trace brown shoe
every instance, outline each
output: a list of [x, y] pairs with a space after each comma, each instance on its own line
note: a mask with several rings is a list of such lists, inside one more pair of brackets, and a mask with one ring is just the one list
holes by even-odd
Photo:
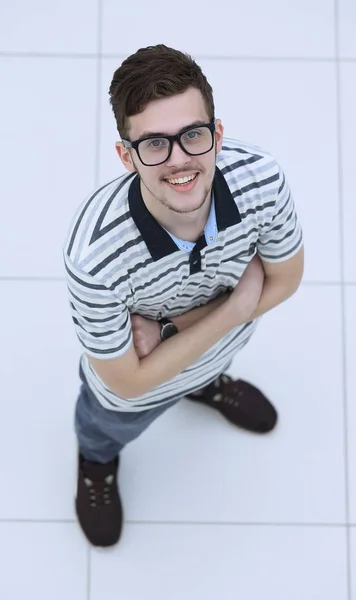
[[118, 490], [117, 479], [117, 473], [119, 461], [118, 457], [109, 463], [101, 464], [87, 461], [79, 454], [77, 495], [76, 500], [76, 511], [80, 526], [90, 543], [95, 546], [104, 547], [115, 545], [121, 536], [123, 517], [122, 506]]
[[222, 374], [210, 384], [201, 390], [192, 394], [185, 396], [191, 400], [197, 401], [216, 409], [228, 420], [235, 425], [249, 431], [257, 433], [265, 433], [269, 432], [275, 428], [278, 418], [277, 411], [263, 393], [257, 388], [249, 383], [242, 380], [235, 381], [228, 375]]

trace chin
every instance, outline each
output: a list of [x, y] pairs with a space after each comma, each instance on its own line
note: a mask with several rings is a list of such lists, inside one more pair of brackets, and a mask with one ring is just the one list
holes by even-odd
[[173, 204], [173, 203], [166, 206], [171, 210], [171, 211], [182, 214], [186, 214], [186, 215], [195, 213], [201, 209], [204, 204], [204, 202], [200, 203], [193, 203], [185, 204], [181, 203], [178, 205], [177, 203]]

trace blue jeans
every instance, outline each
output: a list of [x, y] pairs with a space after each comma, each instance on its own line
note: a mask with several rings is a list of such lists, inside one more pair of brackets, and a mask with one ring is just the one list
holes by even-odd
[[101, 405], [89, 387], [80, 365], [79, 374], [82, 382], [75, 410], [75, 429], [79, 446], [79, 450], [85, 459], [92, 462], [105, 463], [114, 459], [125, 445], [137, 438], [151, 423], [168, 409], [180, 400], [176, 400], [159, 407], [140, 412], [127, 413], [108, 410]]

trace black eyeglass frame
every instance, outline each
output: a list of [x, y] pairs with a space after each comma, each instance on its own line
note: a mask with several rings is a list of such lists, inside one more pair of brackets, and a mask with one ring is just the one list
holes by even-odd
[[[157, 135], [149, 136], [132, 141], [121, 139], [126, 148], [133, 148], [136, 152], [141, 162], [145, 166], [157, 166], [166, 162], [171, 156], [173, 148], [173, 143], [176, 141], [181, 149], [187, 154], [191, 156], [201, 156], [211, 151], [214, 145], [214, 136], [213, 134], [216, 129], [215, 118], [211, 122], [195, 126], [189, 126], [177, 134], [173, 135]], [[148, 164], [143, 161], [140, 155], [138, 147], [140, 143], [151, 139], [165, 139], [169, 141], [170, 146], [168, 155], [165, 160], [154, 164]], [[203, 127], [210, 129], [212, 142], [210, 149], [200, 153], [189, 153], [183, 145], [180, 138], [186, 133], [191, 130], [202, 128]]]

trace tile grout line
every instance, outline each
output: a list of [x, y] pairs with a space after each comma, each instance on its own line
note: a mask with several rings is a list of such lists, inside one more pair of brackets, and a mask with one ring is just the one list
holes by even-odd
[[[336, 63], [352, 63], [356, 62], [356, 57], [344, 57], [336, 58], [331, 56], [323, 57], [311, 56], [307, 57], [299, 56], [267, 56], [219, 55], [206, 55], [195, 54], [195, 60], [231, 61], [282, 62], [287, 62]], [[42, 52], [0, 51], [0, 58], [41, 58], [78, 59], [94, 59], [99, 57], [102, 59], [114, 59], [123, 60], [128, 54], [79, 52], [67, 53], [63, 52]]]
[[[205, 526], [232, 527], [277, 527], [281, 528], [286, 527], [296, 528], [301, 527], [313, 529], [317, 528], [350, 529], [356, 529], [356, 523], [343, 523], [333, 522], [329, 523], [307, 522], [275, 522], [225, 521], [190, 521], [178, 520], [174, 521], [164, 520], [138, 520], [129, 519], [124, 522], [125, 526], [135, 525], [158, 526], [164, 525], [173, 526], [190, 526], [194, 527]], [[77, 519], [0, 519], [0, 524], [54, 525], [77, 525]]]
[[99, 183], [100, 170], [101, 138], [101, 101], [102, 65], [102, 61], [101, 57], [102, 53], [102, 0], [97, 0], [98, 6], [97, 40], [97, 59], [96, 82], [97, 89], [96, 92], [96, 113], [95, 150], [94, 187], [98, 187]]
[[87, 600], [91, 600], [91, 552], [91, 548], [89, 542], [87, 545]]
[[[97, 0], [97, 44], [96, 67], [96, 84], [97, 88], [96, 93], [96, 121], [94, 160], [95, 160], [94, 175], [94, 187], [98, 187], [99, 183], [101, 162], [100, 163], [101, 147], [101, 105], [102, 61], [102, 52], [103, 32], [102, 23], [103, 7], [102, 0]], [[87, 554], [87, 580], [86, 584], [87, 600], [91, 600], [92, 562], [91, 546], [88, 543]]]
[[[288, 62], [315, 63], [353, 62], [356, 62], [356, 57], [350, 57], [340, 58], [333, 56], [327, 56], [323, 57], [313, 56], [306, 57], [302, 56], [275, 56], [271, 55], [267, 56], [241, 55], [207, 55], [195, 53], [193, 58], [197, 61], [207, 61], [211, 60], [218, 61], [224, 61], [231, 62], [229, 61], [264, 62], [279, 62], [284, 63]], [[127, 56], [127, 54], [115, 53], [102, 53], [102, 59], [113, 59], [124, 60]]]
[[[340, 286], [341, 307], [342, 363], [343, 382], [342, 386], [343, 394], [344, 422], [344, 464], [345, 486], [345, 510], [347, 527], [346, 528], [346, 554], [347, 586], [348, 600], [352, 600], [351, 550], [350, 513], [349, 465], [348, 406], [347, 371], [346, 325], [346, 300], [345, 285]], [[343, 153], [342, 144], [341, 91], [341, 71], [339, 58], [340, 50], [339, 21], [339, 0], [334, 0], [334, 20], [335, 54], [336, 108], [337, 159], [338, 180], [339, 220], [339, 227], [340, 243], [339, 247], [340, 255], [340, 268], [341, 282], [345, 282], [345, 270], [344, 235], [344, 200], [343, 177], [343, 167], [342, 163]]]

